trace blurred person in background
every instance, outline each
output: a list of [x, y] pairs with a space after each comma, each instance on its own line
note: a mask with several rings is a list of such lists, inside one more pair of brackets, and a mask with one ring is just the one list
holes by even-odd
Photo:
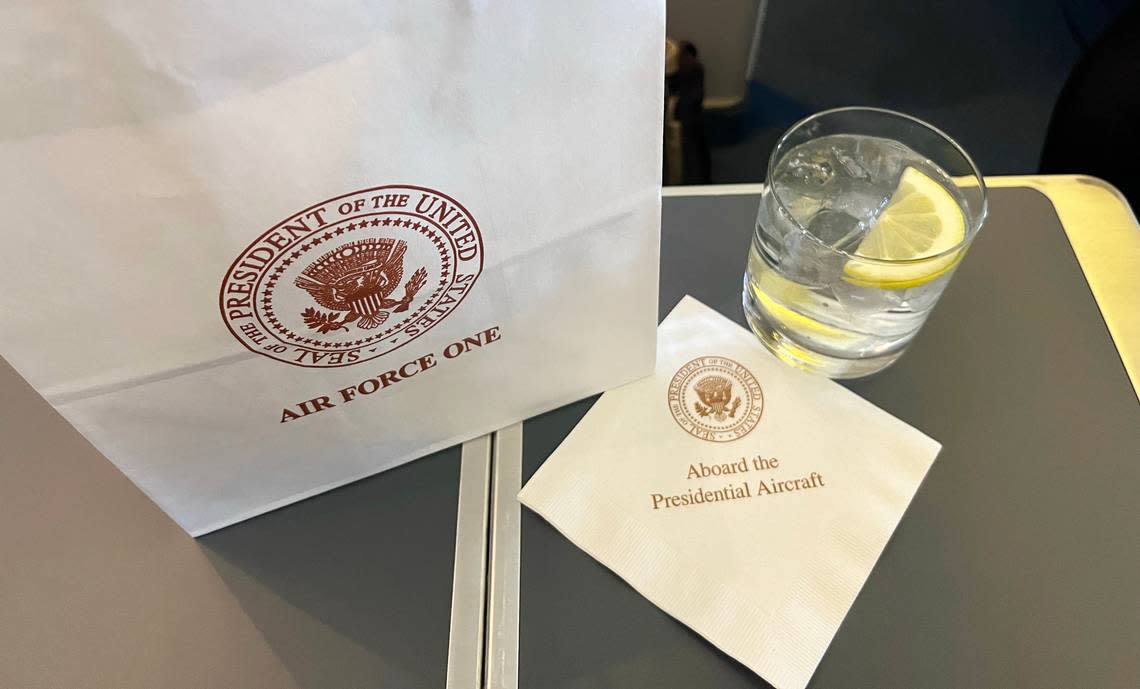
[[[1140, 1], [1129, 2], [1107, 29], [1097, 37], [1095, 30], [1087, 49], [1070, 74], [1054, 108], [1043, 149], [1040, 172], [1050, 174], [1087, 174], [1102, 178], [1120, 189], [1133, 207], [1140, 207]], [[1075, 21], [1070, 21], [1074, 36], [1081, 43], [1087, 38], [1085, 28]], [[1115, 15], [1116, 7], [1105, 7]], [[1069, 12], [1070, 19], [1079, 16]]]
[[705, 69], [698, 57], [697, 48], [689, 41], [680, 42], [676, 73], [671, 78], [670, 91], [676, 98], [673, 116], [681, 125], [682, 136], [681, 153], [681, 184], [708, 184], [711, 177], [711, 158], [705, 130], [703, 101], [705, 96]]

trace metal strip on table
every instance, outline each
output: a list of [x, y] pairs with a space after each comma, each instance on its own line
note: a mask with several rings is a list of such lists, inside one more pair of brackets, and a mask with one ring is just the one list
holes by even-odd
[[485, 688], [490, 689], [516, 689], [518, 685], [520, 541], [520, 507], [517, 496], [521, 486], [522, 464], [522, 423], [496, 431], [491, 507], [490, 565], [488, 599], [486, 666]]
[[453, 576], [452, 603], [445, 689], [477, 689], [482, 686], [483, 666], [488, 524], [489, 520], [488, 494], [491, 488], [492, 444], [489, 434], [465, 443], [462, 448]]

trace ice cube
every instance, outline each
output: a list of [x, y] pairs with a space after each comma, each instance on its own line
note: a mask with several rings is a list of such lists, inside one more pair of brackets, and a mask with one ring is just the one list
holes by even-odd
[[825, 186], [831, 181], [835, 174], [835, 166], [831, 157], [826, 150], [815, 147], [802, 145], [789, 152], [787, 156], [781, 162], [775, 181], [793, 189], [814, 188], [820, 188]]
[[860, 137], [857, 142], [855, 156], [862, 162], [864, 167], [878, 186], [893, 191], [906, 165], [917, 157], [914, 151], [897, 141], [876, 137]]
[[844, 261], [843, 255], [831, 250], [816, 239], [802, 232], [796, 231], [788, 234], [785, 240], [779, 268], [781, 274], [789, 279], [806, 286], [826, 286], [839, 279]]
[[851, 177], [858, 179], [870, 179], [874, 174], [858, 159], [851, 155], [840, 146], [832, 146], [831, 150], [840, 167]]
[[891, 192], [883, 190], [875, 185], [864, 182], [852, 181], [845, 193], [836, 197], [831, 203], [831, 208], [853, 218], [863, 226], [863, 231], [873, 225], [879, 214], [888, 203], [891, 197]]
[[875, 224], [882, 211], [889, 203], [904, 168], [918, 157], [916, 153], [900, 143], [889, 139], [856, 135], [839, 134], [820, 137], [800, 144], [789, 151], [778, 163], [770, 181], [772, 189], [795, 222], [827, 245], [852, 253], [867, 230]]
[[[767, 192], [763, 197], [758, 209], [757, 222], [761, 235], [767, 240], [779, 246], [783, 245], [784, 239], [789, 233], [799, 231], [798, 218], [789, 217], [789, 213], [779, 207], [774, 195]], [[803, 197], [794, 197], [798, 199]]]
[[827, 246], [844, 251], [857, 245], [864, 232], [860, 219], [840, 210], [825, 209], [819, 212], [811, 220], [807, 230]]

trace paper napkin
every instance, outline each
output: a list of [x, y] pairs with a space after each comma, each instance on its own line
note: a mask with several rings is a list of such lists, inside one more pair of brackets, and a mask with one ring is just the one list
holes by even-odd
[[939, 451], [941, 445], [835, 383], [794, 370], [770, 355], [751, 334], [693, 299], [686, 296], [659, 327], [656, 374], [605, 393], [520, 493], [520, 500], [655, 604], [780, 689], [804, 688]]

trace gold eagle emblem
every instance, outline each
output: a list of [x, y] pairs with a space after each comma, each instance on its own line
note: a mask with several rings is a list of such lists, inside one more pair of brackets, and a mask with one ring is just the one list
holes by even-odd
[[390, 312], [400, 313], [408, 310], [416, 294], [426, 282], [427, 270], [420, 266], [403, 285], [403, 296], [397, 299], [390, 296], [400, 283], [404, 272], [404, 259], [407, 248], [406, 241], [387, 238], [368, 238], [345, 244], [322, 255], [305, 268], [293, 284], [306, 291], [318, 305], [333, 312], [327, 313], [311, 307], [304, 310], [302, 316], [306, 325], [321, 334], [348, 328], [348, 324], [355, 323], [358, 328], [369, 330], [378, 327], [388, 319]]
[[725, 377], [714, 375], [708, 375], [696, 382], [694, 388], [701, 402], [694, 402], [694, 407], [697, 413], [702, 417], [712, 416], [715, 421], [722, 422], [729, 418], [734, 418], [741, 403], [740, 397], [733, 398], [731, 381]]

